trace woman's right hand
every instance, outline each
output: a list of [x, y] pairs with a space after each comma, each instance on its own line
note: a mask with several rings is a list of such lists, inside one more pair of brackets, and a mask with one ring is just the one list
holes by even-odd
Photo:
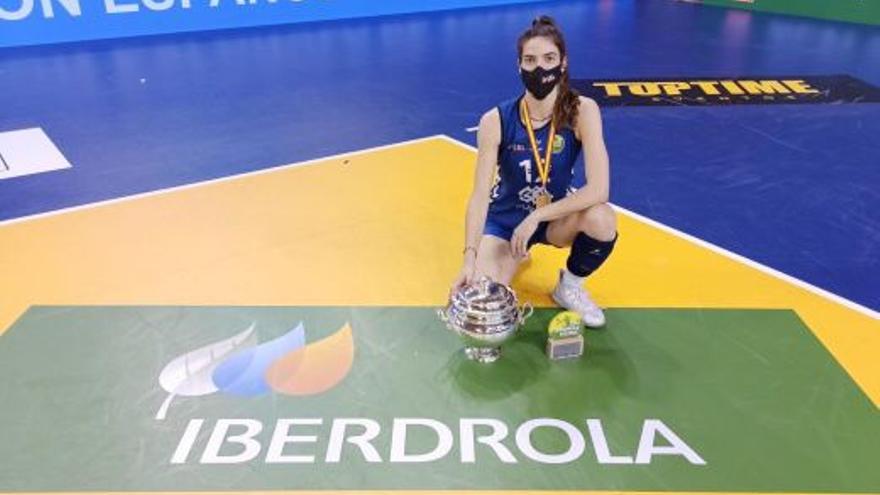
[[462, 288], [474, 282], [478, 279], [478, 274], [476, 268], [475, 256], [468, 256], [465, 260], [461, 269], [458, 275], [452, 284], [449, 293], [448, 298], [451, 299], [453, 295]]

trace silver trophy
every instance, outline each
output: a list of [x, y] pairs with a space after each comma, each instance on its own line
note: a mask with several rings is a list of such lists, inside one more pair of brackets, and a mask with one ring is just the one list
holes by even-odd
[[438, 314], [448, 328], [461, 336], [465, 344], [464, 352], [468, 358], [483, 363], [493, 362], [500, 357], [500, 346], [514, 335], [516, 330], [533, 312], [532, 306], [526, 302], [520, 310], [514, 291], [505, 285], [495, 282], [484, 276], [478, 281], [459, 290], [453, 295], [445, 309], [438, 310]]

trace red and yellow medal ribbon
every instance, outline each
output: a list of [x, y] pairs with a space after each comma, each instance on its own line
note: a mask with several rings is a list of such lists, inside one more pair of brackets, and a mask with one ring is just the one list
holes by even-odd
[[545, 157], [542, 161], [537, 143], [534, 130], [533, 129], [525, 100], [523, 98], [520, 102], [520, 115], [526, 127], [530, 143], [538, 171], [542, 184], [543, 191], [548, 193], [547, 186], [552, 159], [553, 145], [556, 135], [555, 119], [551, 120], [549, 138], [546, 144]]

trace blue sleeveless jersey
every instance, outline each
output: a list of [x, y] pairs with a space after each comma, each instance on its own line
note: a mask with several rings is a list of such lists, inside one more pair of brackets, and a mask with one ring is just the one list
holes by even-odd
[[[511, 233], [523, 219], [536, 208], [536, 200], [542, 184], [526, 128], [518, 114], [521, 96], [501, 103], [498, 107], [501, 119], [501, 141], [498, 152], [498, 163], [494, 186], [491, 192], [485, 232], [509, 240]], [[581, 144], [571, 128], [565, 127], [557, 131], [552, 157], [548, 186], [554, 202], [563, 198], [584, 184], [583, 164], [578, 160], [581, 150]], [[536, 140], [542, 158], [544, 157], [550, 130], [549, 124], [535, 130]]]

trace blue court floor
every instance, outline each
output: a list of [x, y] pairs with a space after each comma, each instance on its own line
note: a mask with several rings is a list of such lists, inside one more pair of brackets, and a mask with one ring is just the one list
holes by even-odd
[[[0, 50], [0, 131], [41, 126], [73, 165], [70, 169], [0, 181], [0, 222], [26, 216], [440, 133], [473, 145], [474, 135], [468, 132], [483, 111], [521, 90], [515, 67], [515, 38], [536, 14], [554, 15], [568, 36], [572, 76], [578, 78], [849, 75], [880, 86], [880, 28], [708, 7], [667, 0], [567, 1], [427, 14]], [[875, 310], [880, 310], [880, 105], [869, 104], [702, 107], [636, 107], [603, 109], [605, 136], [612, 163], [612, 202]]]

